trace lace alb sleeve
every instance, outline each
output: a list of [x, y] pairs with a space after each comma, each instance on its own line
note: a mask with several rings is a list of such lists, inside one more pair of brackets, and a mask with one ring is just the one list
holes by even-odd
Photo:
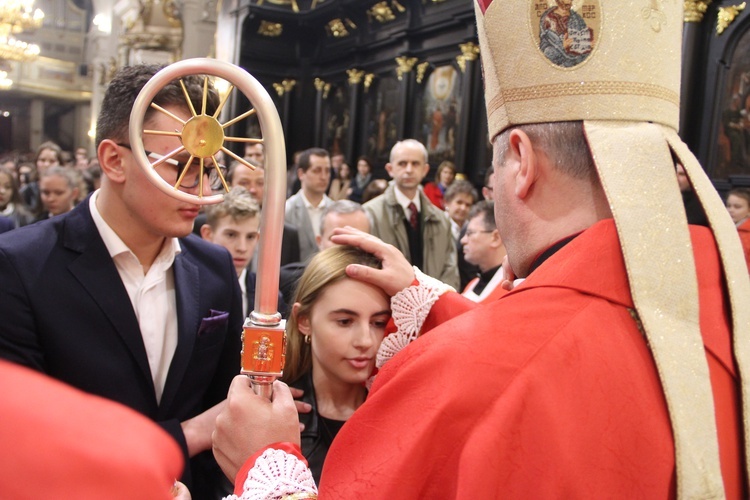
[[317, 499], [317, 489], [311, 472], [304, 462], [294, 455], [281, 450], [268, 448], [255, 462], [243, 484], [243, 492], [241, 496], [231, 495], [223, 500], [286, 500]]
[[414, 266], [415, 276], [418, 283], [408, 287], [394, 295], [391, 299], [391, 304], [393, 319], [397, 328], [396, 332], [385, 337], [377, 353], [376, 366], [380, 368], [403, 348], [416, 339], [432, 307], [442, 294], [449, 291], [455, 291], [452, 287], [440, 281], [421, 272], [418, 268]]

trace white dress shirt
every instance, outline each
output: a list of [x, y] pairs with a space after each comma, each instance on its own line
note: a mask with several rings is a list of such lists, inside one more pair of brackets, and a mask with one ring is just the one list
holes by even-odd
[[96, 207], [97, 191], [91, 196], [89, 204], [93, 220], [116, 267], [126, 289], [136, 316], [147, 355], [158, 403], [161, 399], [168, 372], [177, 344], [178, 332], [173, 264], [175, 257], [181, 250], [178, 238], [167, 238], [160, 252], [148, 272], [144, 274], [143, 267], [136, 256], [104, 220]]

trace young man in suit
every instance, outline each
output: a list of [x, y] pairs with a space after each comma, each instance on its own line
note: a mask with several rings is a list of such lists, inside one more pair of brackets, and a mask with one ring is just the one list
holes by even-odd
[[[129, 140], [129, 114], [139, 92], [160, 67], [144, 65], [123, 68], [108, 86], [97, 123], [97, 154], [103, 174], [101, 187], [71, 212], [0, 239], [0, 314], [5, 319], [0, 326], [0, 357], [38, 370], [88, 392], [123, 403], [159, 423], [178, 443], [188, 461], [183, 479], [190, 487], [196, 499], [214, 496], [222, 477], [210, 452], [214, 421], [233, 375], [238, 373], [242, 316], [241, 295], [232, 260], [226, 250], [189, 235], [200, 207], [168, 197], [152, 184], [135, 159]], [[192, 115], [178, 81], [165, 85], [152, 101], [169, 113], [149, 108], [144, 119], [144, 129], [173, 130]], [[197, 161], [186, 167], [190, 155], [185, 151], [153, 168], [169, 183], [177, 184], [178, 173], [187, 169], [178, 189], [197, 195], [200, 177]], [[143, 146], [152, 163], [180, 147], [178, 137], [143, 133]], [[195, 109], [201, 109], [203, 78], [196, 75], [182, 78]], [[212, 89], [208, 94], [208, 115], [218, 105], [218, 95]], [[204, 195], [211, 194], [208, 175], [204, 173]]]
[[316, 239], [320, 234], [320, 223], [324, 209], [333, 202], [326, 194], [331, 176], [331, 160], [327, 151], [320, 148], [310, 148], [301, 154], [298, 161], [298, 176], [301, 183], [301, 190], [287, 200], [285, 210], [285, 222], [296, 226], [299, 232], [300, 250], [300, 261], [304, 262], [319, 251]]

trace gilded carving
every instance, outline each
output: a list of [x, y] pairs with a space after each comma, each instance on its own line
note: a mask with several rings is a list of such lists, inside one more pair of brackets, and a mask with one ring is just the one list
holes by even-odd
[[273, 83], [273, 87], [279, 96], [279, 97], [283, 97], [285, 93], [289, 92], [293, 89], [296, 84], [296, 80], [292, 79], [285, 79], [279, 83]]
[[326, 83], [324, 87], [323, 94], [323, 99], [327, 99], [331, 90], [332, 87], [331, 83]]
[[258, 29], [258, 34], [269, 37], [277, 37], [281, 35], [283, 30], [283, 23], [275, 23], [263, 20], [262, 20]]
[[712, 2], [712, 0], [684, 0], [684, 23], [692, 22], [697, 23], [701, 22], [708, 7]]
[[717, 35], [721, 35], [726, 29], [735, 19], [740, 12], [744, 10], [746, 6], [746, 2], [738, 5], [725, 7], [720, 7], [718, 11], [717, 24], [716, 31]]
[[421, 84], [423, 81], [430, 64], [430, 63], [426, 61], [417, 65], [417, 75], [416, 79], [417, 83]]
[[456, 56], [456, 60], [459, 67], [462, 73], [465, 73], [466, 67], [466, 58], [463, 54], [461, 55]]
[[373, 81], [375, 76], [374, 73], [367, 73], [364, 77], [364, 86], [365, 92], [368, 92], [371, 85]]
[[365, 71], [356, 69], [357, 68], [354, 68], [346, 70], [348, 77], [348, 83], [351, 85], [356, 85], [362, 82], [362, 80], [365, 74]]
[[418, 60], [416, 57], [400, 56], [395, 58], [397, 65], [397, 74], [398, 80], [402, 80], [405, 73], [407, 73], [411, 71], [417, 62]]
[[326, 82], [320, 78], [315, 78], [314, 81], [314, 85], [317, 91], [321, 92], [325, 89]]
[[326, 29], [329, 34], [330, 35], [336, 38], [340, 38], [348, 36], [350, 34], [342, 20], [337, 18], [327, 22]]
[[480, 46], [472, 42], [466, 42], [468, 43], [459, 44], [459, 47], [466, 61], [473, 61], [477, 59], [480, 53]]
[[374, 5], [367, 11], [368, 17], [376, 19], [378, 22], [383, 23], [394, 20], [395, 16], [393, 12], [387, 2], [383, 1]]

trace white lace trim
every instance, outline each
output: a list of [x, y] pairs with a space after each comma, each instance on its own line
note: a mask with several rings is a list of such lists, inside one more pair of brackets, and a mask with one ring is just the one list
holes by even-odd
[[379, 369], [402, 349], [417, 338], [422, 327], [432, 307], [443, 293], [456, 290], [452, 287], [423, 273], [417, 267], [413, 267], [418, 284], [408, 287], [394, 295], [391, 299], [391, 304], [393, 319], [397, 328], [396, 332], [385, 337], [377, 353], [376, 365]]
[[223, 500], [276, 500], [291, 496], [295, 498], [317, 498], [317, 489], [310, 470], [304, 463], [295, 456], [281, 450], [267, 449], [256, 461], [243, 485], [243, 492], [241, 496], [231, 495]]

